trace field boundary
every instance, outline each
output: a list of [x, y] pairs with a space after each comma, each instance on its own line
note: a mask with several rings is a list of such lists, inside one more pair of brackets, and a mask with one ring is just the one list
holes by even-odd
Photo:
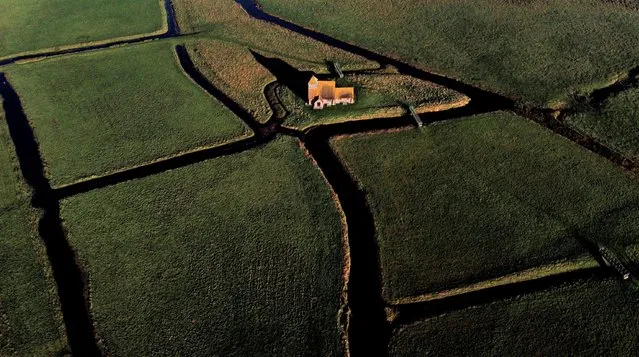
[[158, 39], [176, 37], [180, 36], [180, 32], [175, 17], [175, 13], [172, 4], [172, 0], [159, 0], [162, 16], [164, 20], [160, 29], [149, 33], [137, 34], [106, 39], [102, 40], [78, 43], [47, 48], [31, 51], [22, 52], [0, 57], [0, 67], [11, 64], [57, 56], [109, 48], [122, 45], [139, 43]]
[[254, 136], [250, 136], [244, 139], [231, 141], [226, 143], [205, 148], [190, 151], [165, 158], [161, 158], [154, 161], [119, 170], [103, 175], [92, 177], [53, 188], [56, 199], [62, 199], [93, 190], [110, 186], [135, 179], [145, 177], [167, 171], [190, 165], [217, 157], [229, 155], [252, 149], [261, 144]]
[[[586, 149], [611, 161], [617, 165], [639, 175], [639, 164], [635, 163], [628, 158], [603, 144], [594, 138], [581, 134], [574, 128], [556, 119], [559, 111], [549, 108], [534, 108], [528, 107], [502, 95], [438, 74], [421, 69], [396, 59], [335, 38], [312, 29], [301, 26], [263, 11], [256, 0], [237, 0], [249, 17], [275, 25], [326, 44], [377, 62], [382, 66], [390, 65], [396, 68], [399, 73], [432, 82], [463, 94], [470, 98], [471, 104], [475, 103], [486, 112], [502, 110], [509, 111], [544, 126], [556, 134], [572, 141]], [[606, 87], [599, 89], [599, 93], [614, 92], [614, 88], [625, 87], [627, 81], [632, 81], [639, 73], [639, 65], [630, 70], [625, 79], [618, 80]]]
[[393, 306], [395, 314], [392, 324], [393, 328], [409, 325], [419, 321], [476, 306], [482, 306], [519, 297], [525, 295], [575, 283], [582, 281], [603, 280], [613, 279], [612, 273], [609, 269], [599, 266], [595, 266], [541, 277], [520, 282], [515, 282], [450, 296], [439, 299]]
[[32, 200], [31, 204], [33, 208], [39, 210], [41, 214], [38, 224], [38, 231], [45, 247], [49, 262], [57, 288], [58, 296], [66, 329], [66, 335], [70, 346], [74, 354], [84, 356], [100, 356], [102, 352], [98, 348], [93, 324], [88, 306], [84, 296], [86, 286], [83, 275], [77, 263], [75, 253], [66, 239], [60, 216], [60, 205], [54, 194], [49, 182], [44, 172], [44, 165], [34, 133], [25, 114], [19, 97], [3, 73], [0, 73], [0, 95], [3, 99], [3, 106], [10, 135], [15, 147], [15, 151], [20, 169], [25, 182], [31, 189]]
[[346, 357], [350, 357], [349, 330], [351, 314], [348, 291], [349, 283], [351, 272], [351, 259], [349, 239], [349, 229], [347, 216], [336, 192], [326, 176], [315, 159], [308, 150], [301, 140], [299, 146], [303, 153], [313, 164], [319, 172], [330, 192], [332, 200], [336, 207], [340, 215], [343, 258], [343, 278], [342, 276], [343, 286], [341, 296], [341, 307], [337, 315], [337, 319], [340, 327], [340, 331], [342, 342]]
[[389, 305], [397, 306], [420, 303], [447, 298], [452, 296], [479, 291], [509, 284], [522, 283], [528, 281], [580, 270], [598, 267], [599, 263], [589, 255], [585, 255], [571, 260], [542, 265], [508, 274], [495, 278], [489, 279], [455, 288], [424, 294], [394, 299], [389, 301]]
[[[299, 128], [289, 125], [282, 124], [283, 127], [293, 130], [307, 131], [320, 126], [326, 125], [339, 124], [349, 122], [368, 121], [366, 120], [397, 118], [406, 117], [409, 116], [402, 105], [396, 104], [372, 109], [371, 113], [350, 117], [337, 117], [325, 123], [312, 123]], [[448, 110], [461, 108], [470, 103], [470, 99], [466, 97], [456, 101], [447, 103], [433, 104], [425, 104], [417, 108], [417, 114], [423, 114], [439, 112], [443, 112]], [[386, 112], [381, 111], [386, 110]]]
[[[66, 197], [214, 158], [260, 147], [280, 134], [297, 138], [321, 173], [338, 204], [343, 222], [343, 239], [349, 250], [344, 258], [348, 261], [342, 307], [337, 313], [347, 353], [362, 354], [372, 348], [382, 354], [387, 350], [392, 328], [451, 311], [511, 298], [525, 292], [534, 291], [586, 279], [609, 279], [610, 271], [599, 266], [589, 266], [512, 282], [495, 279], [485, 288], [465, 287], [463, 292], [432, 298], [402, 301], [391, 307], [383, 300], [379, 248], [375, 236], [375, 222], [363, 191], [330, 144], [332, 138], [414, 128], [416, 122], [409, 116], [356, 120], [313, 126], [302, 130], [281, 126], [274, 111], [266, 123], [259, 123], [243, 108], [215, 86], [196, 68], [183, 45], [176, 46], [178, 61], [189, 78], [235, 114], [252, 130], [254, 135], [244, 139], [190, 152], [66, 185], [53, 189], [45, 175], [43, 161], [32, 130], [21, 107], [18, 96], [0, 74], [0, 92], [3, 96], [23, 177], [33, 191], [33, 206], [43, 212], [40, 222], [40, 235], [45, 244], [58, 289], [69, 342], [75, 355], [96, 356], [103, 353], [97, 343], [89, 306], [83, 295], [89, 282], [84, 279], [75, 254], [66, 239], [60, 215], [59, 200]], [[433, 83], [465, 95], [469, 100], [464, 104], [443, 110], [420, 113], [419, 117], [427, 124], [473, 117], [479, 114], [508, 111], [539, 124], [556, 134], [635, 173], [639, 173], [639, 166], [594, 139], [581, 134], [557, 119], [557, 110], [528, 108], [507, 97], [437, 74], [428, 72], [400, 61], [342, 41], [265, 13], [251, 0], [237, 0], [251, 17], [271, 23], [309, 38], [349, 52], [379, 64], [381, 68], [392, 64], [402, 74]], [[100, 49], [119, 45], [179, 36], [177, 25], [173, 34], [170, 23], [176, 19], [169, 0], [165, 0], [167, 23], [166, 33], [100, 45], [93, 45], [0, 60], [0, 66], [16, 62]], [[17, 140], [29, 136], [34, 140]]]

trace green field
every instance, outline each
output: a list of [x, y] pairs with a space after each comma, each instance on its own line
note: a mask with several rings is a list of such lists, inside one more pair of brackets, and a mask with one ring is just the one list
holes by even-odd
[[0, 356], [51, 356], [63, 349], [66, 344], [54, 284], [48, 272], [47, 258], [36, 232], [37, 212], [29, 208], [27, 193], [19, 180], [14, 161], [15, 156], [3, 113], [0, 113], [0, 273], [0, 338]]
[[[199, 38], [204, 40], [193, 46], [200, 50], [204, 60], [218, 67], [226, 67], [236, 74], [233, 78], [237, 80], [244, 80], [247, 73], [254, 73], [253, 66], [244, 59], [241, 63], [246, 66], [238, 66], [227, 58], [216, 53], [225, 52], [232, 46], [243, 50], [243, 56], [251, 56], [247, 49], [252, 49], [268, 57], [276, 57], [301, 70], [326, 71], [326, 60], [338, 61], [344, 70], [349, 70], [378, 67], [378, 65], [361, 57], [264, 22], [250, 18], [235, 0], [172, 0], [180, 28], [183, 33], [197, 33]], [[240, 57], [234, 52], [231, 59]], [[227, 44], [221, 46], [221, 41]]]
[[391, 345], [391, 356], [503, 356], [632, 356], [639, 348], [639, 339], [636, 328], [639, 324], [639, 293], [616, 281], [594, 281], [550, 290], [484, 306], [457, 311], [416, 323], [400, 329], [393, 338]]
[[380, 248], [385, 297], [391, 300], [458, 286], [479, 281], [562, 259], [586, 252], [574, 238], [582, 237], [620, 247], [639, 241], [639, 187], [636, 180], [607, 161], [544, 129], [536, 124], [503, 112], [438, 124], [423, 129], [375, 135], [365, 135], [334, 140], [332, 144], [366, 193], [375, 221]]
[[366, 0], [336, 1], [327, 6], [323, 0], [259, 0], [266, 11], [299, 24], [316, 29], [342, 40], [397, 57], [438, 73], [454, 77], [490, 89], [535, 105], [545, 105], [551, 102], [566, 100], [574, 90], [588, 91], [593, 86], [601, 86], [615, 76], [626, 72], [639, 61], [639, 47], [628, 44], [635, 42], [639, 27], [639, 13], [613, 1], [581, 0], [510, 1], [494, 0], [414, 0], [402, 1]]
[[[272, 113], [264, 94], [264, 88], [267, 84], [276, 80], [275, 76], [254, 58], [250, 50], [255, 50], [267, 58], [276, 58], [284, 61], [300, 71], [313, 71], [317, 73], [328, 73], [327, 60], [338, 62], [345, 70], [375, 68], [376, 64], [361, 58], [255, 20], [248, 19], [243, 13], [241, 17], [226, 20], [213, 30], [198, 35], [198, 40], [189, 42], [187, 46], [195, 64], [208, 80], [222, 90], [245, 109], [260, 122], [264, 123], [270, 118]], [[202, 7], [214, 7], [216, 15], [227, 16], [239, 10], [232, 0], [224, 0], [199, 5], [193, 11], [198, 11]], [[253, 33], [264, 33], [259, 38], [252, 36]], [[183, 6], [179, 0], [177, 4], [178, 11]]]
[[57, 185], [143, 163], [200, 147], [215, 145], [247, 134], [247, 129], [240, 120], [188, 78], [179, 65], [170, 42], [154, 43], [59, 58], [12, 67], [7, 70], [8, 77], [20, 96], [27, 116], [34, 128], [53, 185]]
[[566, 119], [568, 123], [580, 130], [628, 156], [638, 160], [639, 158], [639, 89], [633, 89], [621, 93], [611, 98], [605, 102], [603, 107], [567, 117]]
[[212, 355], [261, 356], [339, 355], [341, 351], [338, 318], [343, 281], [342, 246], [340, 217], [326, 185], [310, 160], [303, 155], [296, 141], [290, 138], [280, 138], [261, 149], [217, 159], [76, 196], [62, 202], [62, 213], [71, 243], [88, 269], [92, 294], [91, 299], [97, 331], [112, 355], [133, 356], [164, 355], [208, 356]]
[[162, 29], [166, 21], [162, 3], [158, 0], [84, 0], [80, 1], [70, 0], [58, 0], [54, 1], [38, 0], [2, 0], [0, 6], [0, 58], [11, 54], [89, 42], [153, 32]]
[[[639, 177], [618, 165], [550, 129], [552, 118], [639, 163], [639, 89], [632, 77], [639, 62], [639, 0], [254, 0], [265, 12], [333, 38], [304, 35], [252, 17], [234, 0], [0, 0], [0, 75], [8, 80], [0, 88], [10, 105], [0, 107], [0, 356], [64, 357], [97, 347], [103, 356], [141, 356], [377, 356], [386, 346], [390, 356], [624, 356], [639, 352], [639, 279], [632, 270], [639, 260]], [[335, 79], [338, 87], [355, 87], [356, 103], [315, 110], [305, 104], [307, 82], [312, 73], [321, 79]], [[224, 96], [260, 124], [248, 124], [193, 81], [182, 69], [174, 46], [184, 46], [196, 69]], [[601, 258], [588, 242], [607, 246], [630, 271], [627, 284], [616, 273], [581, 281], [574, 276], [599, 269]], [[438, 118], [417, 129], [404, 126], [409, 107]], [[44, 168], [44, 175], [27, 175], [36, 192], [25, 182], [15, 150], [17, 143], [21, 162]], [[338, 48], [340, 41], [366, 49], [379, 63]], [[173, 7], [180, 34], [165, 36], [168, 26], [165, 5]], [[79, 331], [74, 321], [87, 308], [90, 328]], [[7, 127], [6, 112], [15, 115], [14, 144]], [[474, 94], [469, 85], [502, 95]], [[27, 147], [31, 128], [38, 147]], [[564, 281], [543, 289], [545, 281]], [[87, 303], [59, 304], [77, 298]], [[20, 107], [29, 122], [21, 124]], [[339, 66], [346, 76], [336, 80]]]
[[206, 76], [208, 80], [239, 104], [258, 121], [264, 123], [270, 119], [272, 113], [264, 94], [264, 87], [269, 83], [274, 81], [275, 77], [265, 68], [258, 63], [251, 54], [248, 48], [237, 44], [209, 39], [191, 42], [187, 46], [194, 63], [201, 72]]
[[[227, 93], [261, 122], [268, 120], [272, 114], [264, 95], [264, 86], [277, 79], [267, 69], [257, 62], [249, 50], [254, 50], [267, 58], [281, 60], [297, 70], [324, 74], [328, 73], [327, 61], [336, 61], [343, 70], [372, 69], [377, 68], [378, 64], [261, 21], [250, 19], [233, 0], [210, 1], [194, 0], [176, 0], [175, 5], [180, 25], [185, 32], [198, 32], [199, 40], [190, 43], [189, 48], [197, 65], [210, 81]], [[421, 104], [441, 104], [460, 97], [452, 91], [435, 86], [431, 83], [416, 80], [406, 76], [393, 76], [388, 72], [381, 71], [377, 76], [351, 76], [344, 84], [356, 83], [361, 87], [367, 87], [372, 90], [359, 93], [357, 105], [335, 108], [313, 113], [303, 106], [303, 102], [293, 97], [291, 92], [282, 89], [280, 97], [285, 101], [292, 115], [284, 122], [288, 126], [302, 128], [319, 123], [327, 123], [349, 119], [365, 119], [373, 117], [391, 117], [401, 115], [406, 111], [398, 105], [397, 101]]]
[[355, 87], [356, 102], [351, 105], [339, 105], [318, 110], [306, 105], [306, 98], [297, 97], [288, 87], [280, 86], [278, 90], [278, 95], [282, 103], [291, 114], [284, 121], [285, 125], [302, 129], [314, 125], [349, 120], [399, 116], [407, 113], [407, 105], [411, 104], [418, 109], [437, 106], [462, 100], [465, 97], [449, 89], [434, 85], [429, 82], [417, 80], [408, 76], [391, 73], [382, 73], [373, 75], [348, 75], [336, 81], [337, 87]]
[[[248, 49], [256, 50], [264, 56], [279, 58], [301, 70], [326, 71], [326, 60], [339, 62], [343, 70], [377, 68], [378, 64], [358, 56], [270, 24], [249, 17], [235, 0], [172, 0], [182, 33], [197, 33], [200, 41], [191, 47], [199, 49], [204, 61], [235, 74], [234, 80], [243, 81], [245, 76], [255, 72], [250, 61], [240, 57], [247, 56], [252, 59]], [[229, 58], [216, 53], [231, 54]], [[231, 59], [239, 59], [241, 63], [234, 63]]]

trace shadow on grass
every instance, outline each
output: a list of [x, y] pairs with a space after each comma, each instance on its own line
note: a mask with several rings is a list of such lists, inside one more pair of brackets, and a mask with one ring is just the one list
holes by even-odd
[[245, 123], [256, 135], [260, 136], [262, 126], [243, 108], [231, 98], [211, 83], [196, 67], [190, 57], [184, 45], [178, 45], [175, 49], [180, 65], [185, 72], [195, 83], [225, 106]]
[[348, 306], [350, 310], [350, 318], [346, 323], [342, 322], [347, 329], [351, 356], [386, 356], [390, 334], [390, 327], [386, 320], [385, 311], [385, 304], [382, 298], [381, 275], [378, 246], [376, 241], [374, 221], [364, 194], [351, 177], [331, 148], [328, 142], [329, 137], [324, 131], [310, 130], [303, 140], [306, 146], [335, 192], [346, 217], [349, 252], [351, 264], [347, 287], [348, 295]]
[[[634, 217], [639, 217], [639, 200], [632, 200], [620, 206], [601, 213], [594, 218], [590, 224], [574, 229], [572, 233], [575, 238], [597, 261], [602, 267], [608, 267], [608, 265], [604, 260], [600, 248], [602, 245], [607, 250], [613, 253], [622, 263], [635, 277], [639, 277], [639, 264], [626, 254], [626, 248], [629, 246], [639, 244], [639, 235], [628, 229], [627, 221], [632, 221]], [[610, 269], [618, 272], [614, 269]]]
[[[639, 201], [633, 200], [597, 214], [588, 224], [573, 228], [568, 231], [566, 237], [572, 237], [588, 252], [596, 259], [600, 266], [580, 269], [539, 278], [492, 287], [434, 300], [397, 305], [397, 317], [393, 322], [393, 326], [399, 326], [413, 323], [421, 320], [450, 312], [487, 304], [497, 301], [507, 300], [521, 295], [539, 292], [585, 280], [603, 280], [618, 275], [618, 271], [608, 266], [603, 259], [599, 244], [611, 245], [612, 250], [628, 269], [633, 273], [637, 271], [637, 263], [632, 261], [624, 252], [624, 248], [633, 243], [637, 243], [637, 238], [633, 236], [631, 231], [624, 230], [628, 218], [639, 217]], [[552, 215], [564, 224], [569, 225], [568, 221], [556, 214]]]
[[410, 324], [425, 319], [451, 312], [465, 309], [470, 307], [483, 305], [541, 291], [563, 286], [574, 282], [590, 280], [602, 280], [611, 277], [611, 271], [601, 267], [594, 267], [567, 272], [521, 282], [516, 282], [451, 296], [441, 299], [405, 304], [396, 306], [397, 316], [393, 323], [394, 327]]
[[32, 190], [32, 205], [42, 210], [42, 214], [38, 225], [38, 231], [44, 243], [55, 281], [67, 334], [69, 344], [75, 356], [97, 356], [101, 354], [96, 343], [94, 329], [90, 316], [87, 302], [85, 298], [85, 285], [82, 272], [76, 262], [75, 253], [66, 239], [64, 230], [61, 223], [59, 204], [49, 183], [44, 173], [44, 166], [34, 134], [26, 117], [19, 97], [3, 73], [0, 73], [0, 95], [3, 99], [3, 105], [10, 134], [15, 147], [16, 153], [23, 178]]
[[307, 101], [308, 91], [308, 82], [313, 75], [319, 78], [324, 76], [314, 74], [312, 71], [301, 71], [297, 69], [281, 59], [277, 58], [272, 58], [266, 57], [252, 50], [249, 50], [255, 59], [260, 64], [276, 77], [277, 81], [291, 90], [294, 94], [305, 102]]

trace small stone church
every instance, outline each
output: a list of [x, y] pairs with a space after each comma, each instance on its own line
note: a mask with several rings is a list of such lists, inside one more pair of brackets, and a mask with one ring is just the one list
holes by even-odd
[[320, 81], [314, 76], [312, 76], [308, 83], [308, 100], [307, 104], [313, 106], [313, 109], [322, 109], [325, 107], [341, 104], [353, 104], [355, 101], [355, 96], [354, 87], [347, 87], [337, 88], [335, 81]]

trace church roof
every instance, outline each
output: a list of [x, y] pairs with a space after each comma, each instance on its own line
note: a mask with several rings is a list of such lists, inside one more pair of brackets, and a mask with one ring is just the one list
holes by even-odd
[[[328, 100], [350, 98], [354, 98], [354, 87], [336, 87], [335, 81], [324, 81], [318, 80], [316, 76], [312, 76], [309, 81], [309, 87], [308, 97], [309, 103], [316, 97], [318, 97], [321, 99]], [[312, 89], [310, 86], [314, 86]]]

